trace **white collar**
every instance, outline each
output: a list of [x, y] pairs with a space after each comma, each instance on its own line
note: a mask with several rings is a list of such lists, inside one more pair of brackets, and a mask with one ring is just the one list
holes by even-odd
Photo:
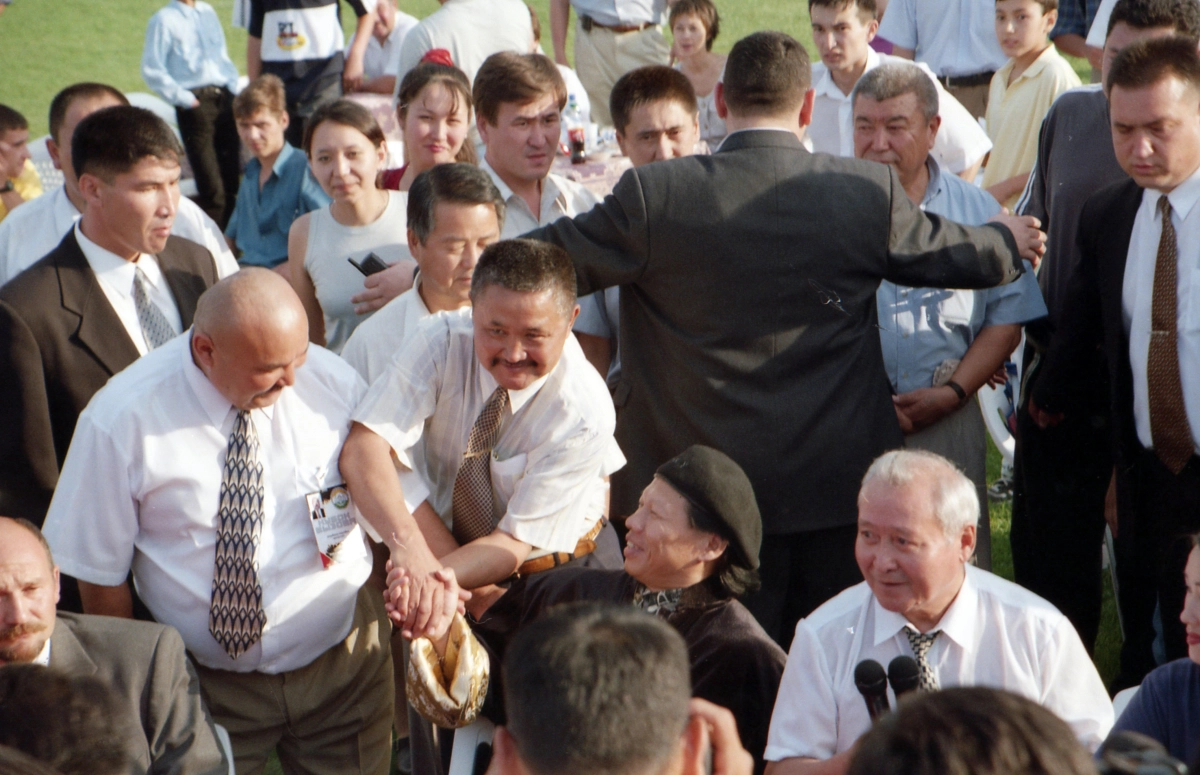
[[[558, 182], [559, 176], [551, 172], [543, 179], [543, 183], [540, 202], [546, 202], [548, 192], [552, 194], [550, 200], [558, 203], [562, 209], [567, 210], [566, 194], [563, 187]], [[515, 196], [514, 192], [495, 171], [487, 161], [485, 156], [479, 163], [479, 167], [489, 174], [500, 193], [506, 203]], [[541, 212], [534, 214], [540, 222]]]
[[[821, 67], [823, 71], [821, 78], [814, 83], [814, 91], [819, 96], [824, 96], [837, 101], [849, 101], [853, 92], [844, 95], [833, 79], [832, 72], [823, 62]], [[869, 47], [863, 72], [863, 75], [880, 65], [882, 61], [878, 52]]]
[[[519, 390], [508, 390], [510, 411], [513, 416], [522, 408], [538, 393], [549, 377], [556, 370], [561, 367], [562, 360], [560, 356], [559, 363], [548, 373], [537, 379], [526, 388]], [[481, 389], [481, 395], [490, 396], [500, 385], [483, 364], [479, 362], [479, 382]]]
[[42, 649], [34, 659], [33, 664], [49, 667], [50, 663], [51, 643], [51, 639], [47, 639]]
[[[1180, 220], [1186, 219], [1192, 209], [1200, 199], [1200, 167], [1190, 176], [1171, 191], [1167, 196], [1173, 210]], [[1153, 189], [1145, 189], [1143, 200], [1150, 205], [1153, 211], [1157, 212], [1158, 202], [1163, 193]]]
[[[193, 360], [191, 342], [195, 329], [188, 329], [186, 337], [179, 337], [176, 341], [182, 340], [180, 346], [184, 376], [206, 415], [214, 427], [220, 429], [234, 407], [230, 401], [218, 391]], [[260, 409], [269, 419], [273, 417], [274, 404]]]
[[158, 271], [151, 277], [148, 266], [152, 261], [141, 264], [142, 254], [132, 261], [123, 258], [100, 246], [84, 235], [78, 221], [74, 228], [77, 243], [97, 278], [106, 282], [124, 298], [132, 298], [132, 289], [136, 268], [139, 264], [153, 284], [157, 284]]
[[[973, 574], [980, 571], [972, 566], [965, 565], [964, 579], [954, 600], [933, 629], [940, 631], [964, 649], [973, 648], [973, 637], [979, 606], [977, 587], [972, 578]], [[875, 622], [875, 641], [873, 645], [877, 646], [894, 637], [905, 628], [917, 630], [903, 615], [883, 608], [876, 597], [872, 593], [871, 600]]]

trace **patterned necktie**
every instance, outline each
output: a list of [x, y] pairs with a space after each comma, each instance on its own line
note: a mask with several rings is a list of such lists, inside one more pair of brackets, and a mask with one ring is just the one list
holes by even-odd
[[906, 627], [904, 631], [909, 641], [920, 672], [920, 677], [918, 687], [919, 691], [935, 691], [940, 688], [927, 657], [929, 651], [933, 643], [940, 634], [940, 630], [925, 634], [920, 633]]
[[132, 292], [140, 327], [146, 342], [148, 349], [155, 349], [174, 337], [175, 333], [163, 312], [150, 300], [146, 287], [148, 283], [148, 278], [140, 267], [135, 266], [135, 274]]
[[1164, 194], [1159, 200], [1162, 224], [1162, 231], [1156, 259], [1152, 299], [1150, 339], [1147, 366], [1148, 396], [1151, 435], [1156, 455], [1173, 473], [1179, 474], [1191, 457], [1194, 448], [1190, 426], [1186, 414], [1177, 348], [1177, 245], [1168, 198]]
[[209, 625], [210, 632], [232, 658], [236, 659], [260, 639], [266, 619], [262, 606], [262, 590], [258, 580], [256, 556], [263, 520], [263, 467], [259, 457], [259, 442], [248, 411], [242, 409], [237, 415], [230, 438], [221, 486], [214, 576]]
[[509, 403], [509, 393], [504, 387], [497, 387], [481, 411], [470, 433], [466, 451], [455, 480], [452, 497], [452, 532], [459, 544], [464, 545], [476, 539], [490, 534], [494, 530], [492, 489], [490, 470], [490, 456], [498, 437], [500, 422]]

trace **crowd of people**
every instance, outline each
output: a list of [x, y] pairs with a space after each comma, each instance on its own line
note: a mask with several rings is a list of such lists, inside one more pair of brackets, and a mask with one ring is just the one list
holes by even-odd
[[[175, 123], [102, 82], [68, 84], [50, 99], [46, 150], [63, 183], [44, 185], [31, 161], [28, 119], [0, 104], [0, 773], [260, 773], [274, 757], [286, 773], [762, 774], [1020, 773], [1183, 772], [1200, 754], [1200, 283], [1200, 4], [1193, 0], [807, 0], [816, 55], [784, 32], [757, 31], [714, 53], [723, 15], [712, 0], [550, 0], [550, 57], [536, 11], [519, 0], [449, 0], [419, 21], [386, 0], [345, 0], [357, 30], [345, 41], [339, 0], [247, 0], [234, 8], [249, 33], [244, 76], [229, 57], [221, 20], [205, 0], [173, 0], [147, 21], [141, 72]], [[1015, 583], [993, 574], [981, 390], [1015, 377], [1012, 544]], [[1106, 687], [1095, 666], [1107, 527], [1123, 635], [1119, 675]], [[612, 128], [615, 146], [592, 159], [629, 167], [614, 185], [574, 174], [556, 158], [580, 153], [579, 123]], [[361, 95], [391, 95], [399, 137], [390, 139]], [[1088, 58], [1095, 83], [1085, 86], [1063, 54]], [[565, 45], [575, 9], [574, 69]]]

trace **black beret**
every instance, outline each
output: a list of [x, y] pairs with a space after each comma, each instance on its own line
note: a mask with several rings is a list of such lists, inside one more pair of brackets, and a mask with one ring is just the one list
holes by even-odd
[[655, 472], [718, 526], [715, 531], [730, 542], [734, 563], [753, 570], [758, 568], [762, 531], [761, 517], [752, 486], [743, 469], [724, 453], [707, 446], [694, 445], [658, 468]]

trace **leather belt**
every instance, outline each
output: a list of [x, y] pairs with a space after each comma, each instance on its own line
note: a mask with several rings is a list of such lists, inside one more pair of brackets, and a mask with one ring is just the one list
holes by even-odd
[[595, 540], [608, 520], [602, 517], [587, 534], [580, 538], [574, 551], [570, 553], [562, 552], [556, 552], [541, 556], [527, 561], [522, 564], [514, 575], [518, 578], [550, 570], [571, 561], [592, 553], [596, 548]]
[[984, 72], [961, 76], [938, 76], [938, 80], [948, 89], [953, 88], [967, 88], [990, 84], [995, 71], [986, 71]]
[[585, 32], [591, 32], [593, 28], [598, 28], [605, 29], [618, 34], [642, 31], [647, 28], [653, 26], [653, 23], [647, 22], [631, 25], [609, 25], [603, 24], [586, 15], [581, 15], [580, 21], [581, 25]]

